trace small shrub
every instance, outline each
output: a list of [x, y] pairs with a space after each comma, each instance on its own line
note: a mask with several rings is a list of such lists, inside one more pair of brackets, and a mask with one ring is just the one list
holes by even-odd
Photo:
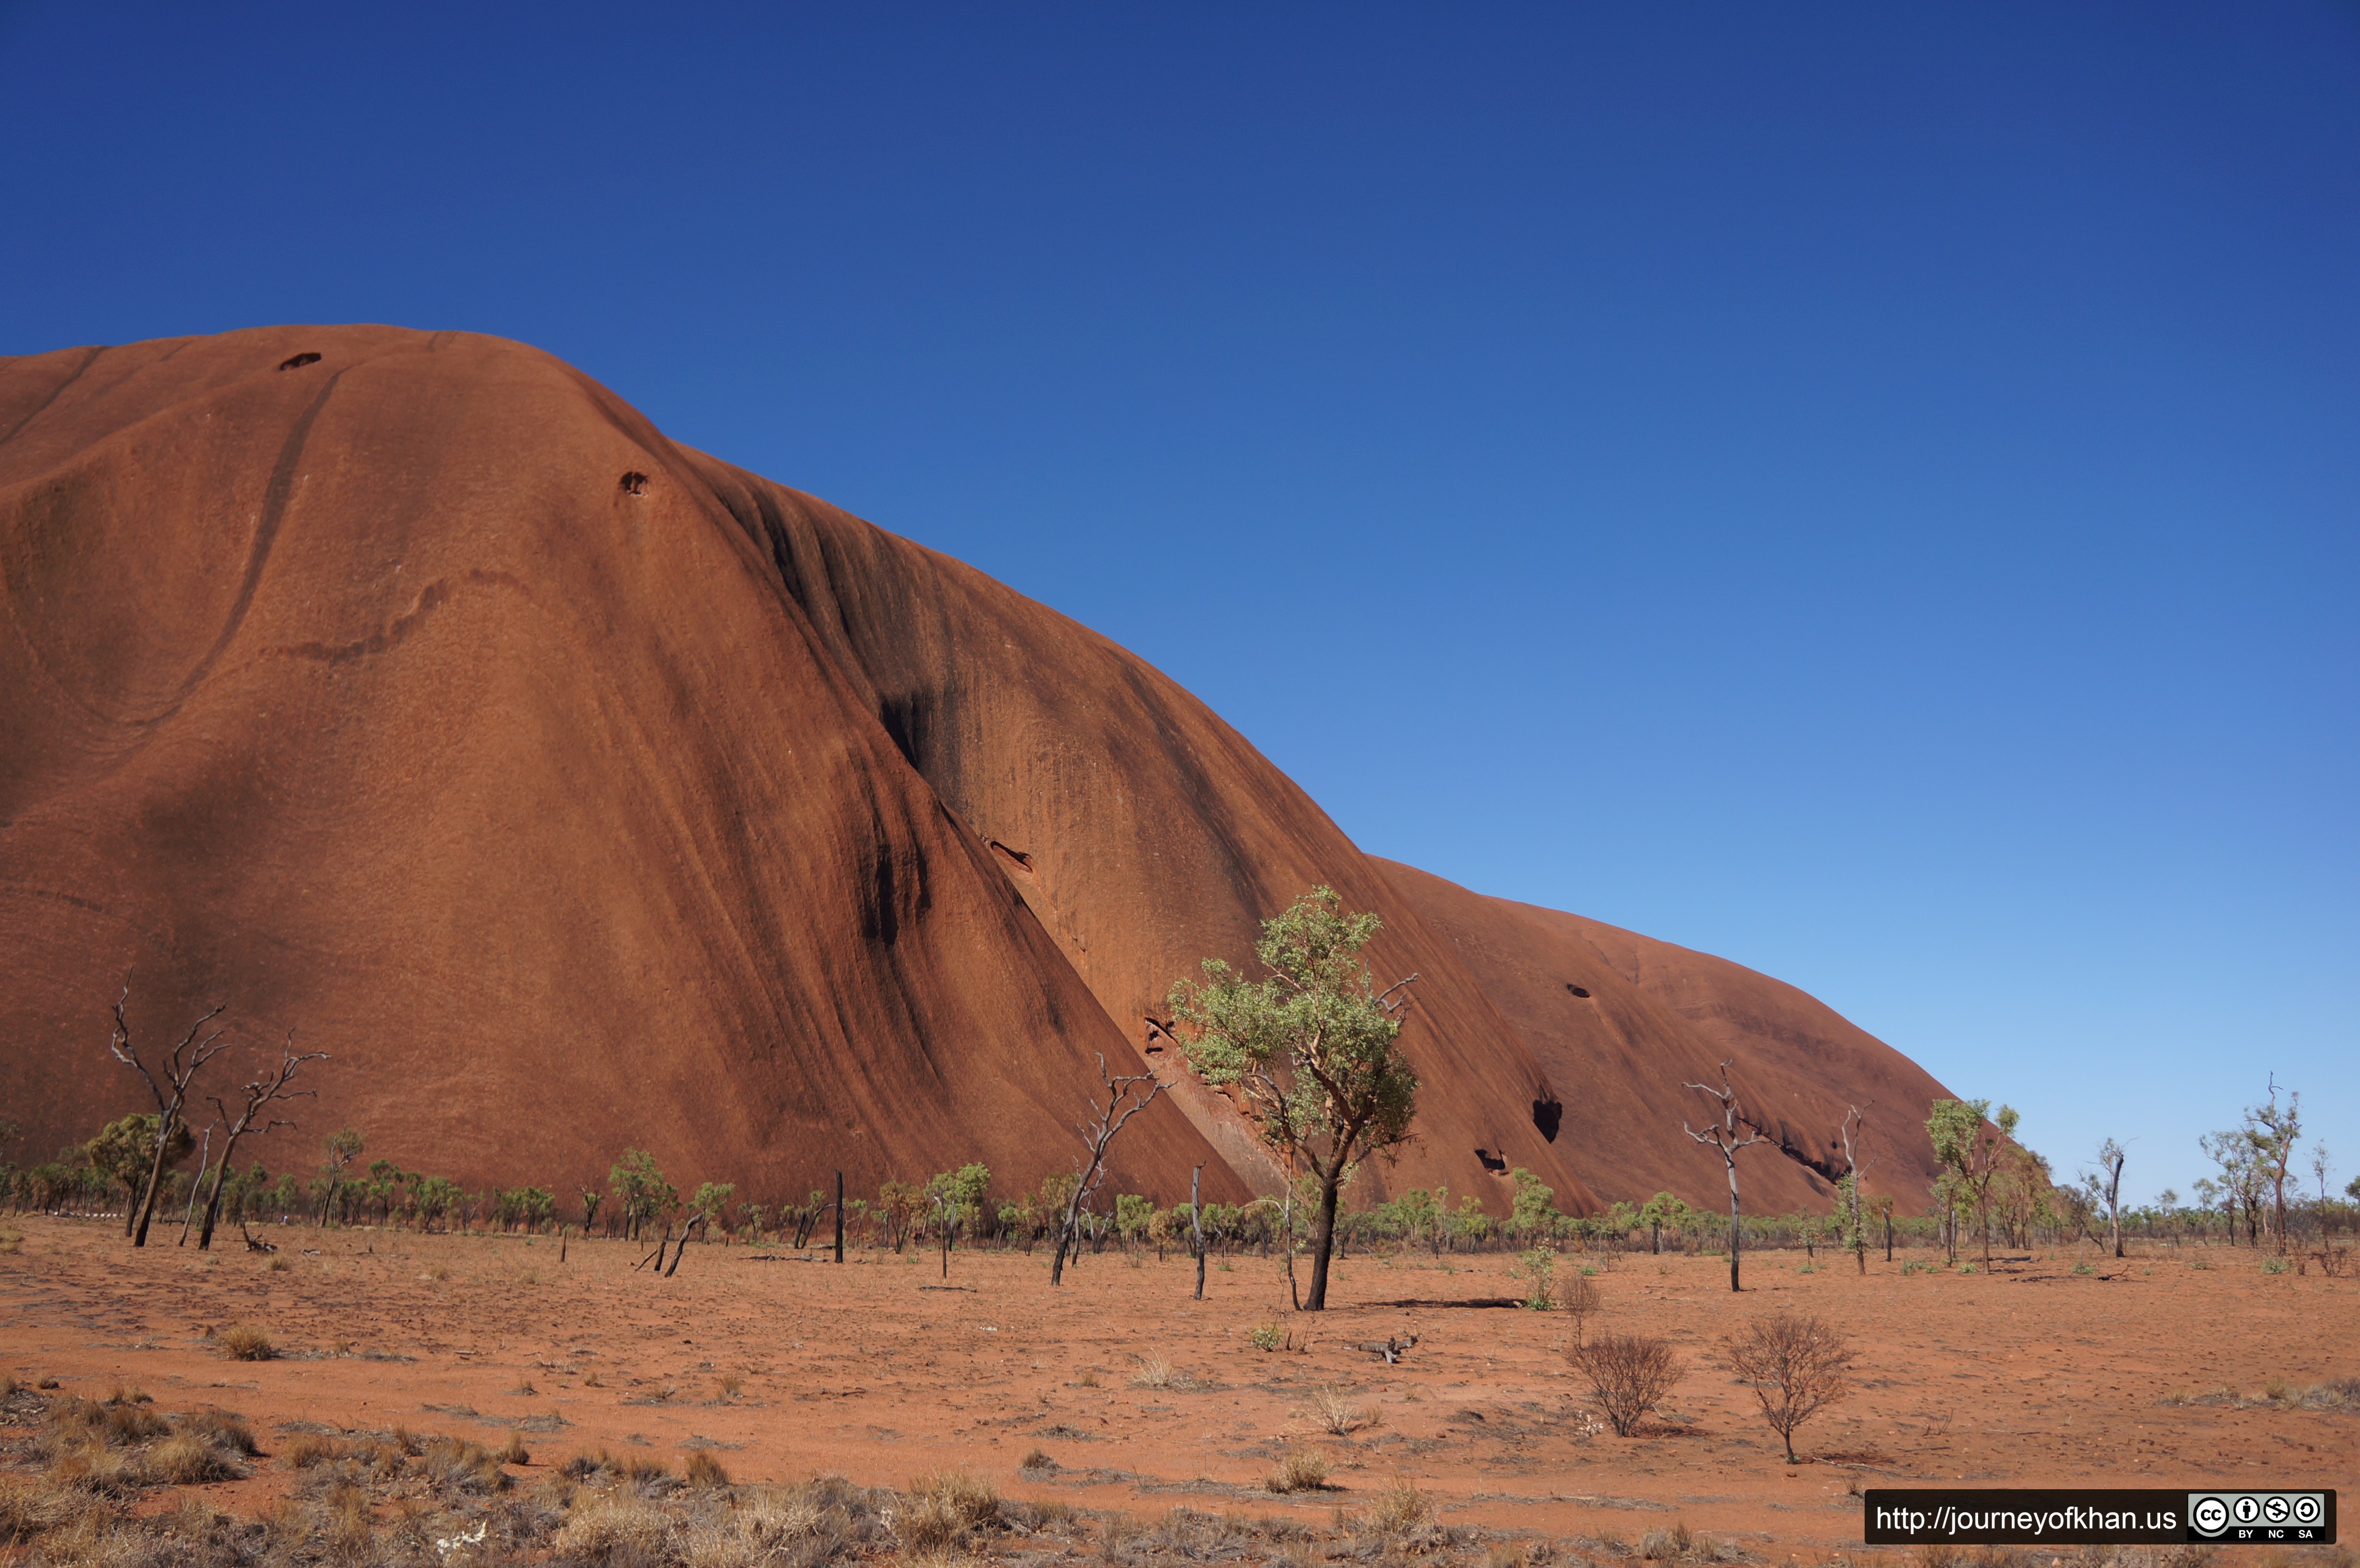
[[1172, 1369], [1169, 1362], [1162, 1357], [1149, 1356], [1141, 1359], [1138, 1369], [1130, 1380], [1131, 1387], [1159, 1389], [1169, 1387], [1173, 1378]]
[[1027, 1452], [1021, 1462], [1020, 1468], [1026, 1471], [1053, 1471], [1058, 1468], [1055, 1461], [1036, 1446]]
[[502, 1465], [524, 1466], [530, 1463], [530, 1452], [522, 1442], [520, 1432], [510, 1430], [504, 1444], [496, 1454], [495, 1457]]
[[1847, 1374], [1856, 1354], [1848, 1342], [1816, 1318], [1784, 1313], [1755, 1320], [1723, 1343], [1729, 1367], [1754, 1389], [1770, 1425], [1782, 1436], [1788, 1464], [1799, 1463], [1793, 1447], [1793, 1431], [1824, 1407], [1847, 1396], [1851, 1388]]
[[2273, 1257], [2265, 1259], [2262, 1264], [2263, 1273], [2273, 1275], [2283, 1275], [2289, 1271], [2289, 1265], [2286, 1258]]
[[232, 1359], [251, 1362], [271, 1359], [277, 1355], [272, 1340], [266, 1331], [252, 1324], [235, 1324], [220, 1331], [216, 1342], [223, 1354]]
[[1076, 1386], [1094, 1388], [1102, 1386], [1094, 1367], [1085, 1370], [1076, 1381]]
[[1314, 1449], [1297, 1447], [1287, 1450], [1265, 1484], [1268, 1491], [1282, 1495], [1323, 1489], [1326, 1486], [1328, 1467], [1326, 1457]]
[[578, 1453], [561, 1467], [560, 1474], [577, 1480], [587, 1480], [603, 1471], [615, 1472], [618, 1467], [611, 1454], [603, 1449], [595, 1456], [585, 1451]]
[[585, 1388], [600, 1388], [604, 1386], [597, 1373], [594, 1370], [584, 1377], [582, 1383]]
[[722, 1375], [717, 1380], [716, 1386], [721, 1401], [730, 1401], [738, 1398], [744, 1387], [744, 1380], [741, 1375], [732, 1372]]
[[2289, 1402], [2294, 1395], [2293, 1386], [2284, 1376], [2272, 1376], [2263, 1385], [2262, 1397], [2270, 1403], [2282, 1404]]
[[698, 1449], [692, 1453], [684, 1467], [684, 1478], [692, 1487], [726, 1488], [732, 1483], [725, 1469], [709, 1450]]
[[450, 1276], [450, 1271], [446, 1265], [435, 1263], [427, 1269], [424, 1277], [430, 1280], [439, 1282], [447, 1280]]
[[1961, 1261], [1958, 1266], [1957, 1272], [1961, 1275], [1972, 1276], [1978, 1272], [1976, 1266], [1972, 1261]]
[[2092, 1266], [2085, 1260], [2076, 1262], [2071, 1271], [2074, 1275], [2086, 1277], [2092, 1276], [2097, 1272]]
[[634, 1454], [623, 1462], [621, 1469], [625, 1478], [635, 1484], [642, 1484], [667, 1479], [670, 1475], [669, 1467], [656, 1456]]
[[1248, 1333], [1249, 1343], [1256, 1349], [1267, 1353], [1275, 1352], [1283, 1348], [1286, 1341], [1286, 1333], [1277, 1319], [1272, 1317]]
[[153, 1398], [137, 1387], [117, 1382], [103, 1404], [112, 1406], [153, 1404]]
[[2192, 1403], [2194, 1397], [2191, 1390], [2183, 1387], [2175, 1388], [2164, 1395], [2161, 1402], [2167, 1406], [2184, 1407]]
[[1600, 1310], [1601, 1302], [1598, 1290], [1585, 1273], [1570, 1278], [1557, 1307], [1574, 1319], [1576, 1342], [1585, 1336], [1587, 1320]]
[[291, 1263], [284, 1255], [274, 1254], [265, 1265], [266, 1271], [279, 1272], [289, 1271], [291, 1268]]
[[2193, 1269], [2202, 1270], [2208, 1270], [2210, 1267], [2209, 1260], [2201, 1255], [2191, 1260], [2190, 1267]]
[[521, 1396], [535, 1397], [538, 1393], [537, 1388], [530, 1379], [522, 1379], [509, 1391]]
[[1643, 1335], [1607, 1334], [1587, 1344], [1577, 1344], [1567, 1351], [1568, 1360], [1590, 1385], [1594, 1400], [1605, 1414], [1617, 1435], [1629, 1437], [1678, 1382], [1682, 1370], [1667, 1341]]
[[1547, 1248], [1536, 1247], [1522, 1252], [1516, 1272], [1529, 1283], [1524, 1305], [1527, 1310], [1551, 1311], [1555, 1304], [1552, 1285], [1557, 1256]]

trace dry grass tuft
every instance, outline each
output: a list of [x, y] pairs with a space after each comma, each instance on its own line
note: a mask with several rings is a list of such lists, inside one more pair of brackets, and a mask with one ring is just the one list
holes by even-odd
[[522, 1441], [520, 1432], [511, 1430], [501, 1448], [497, 1451], [495, 1457], [501, 1465], [525, 1466], [530, 1463], [530, 1454]]
[[684, 1477], [690, 1486], [725, 1489], [732, 1484], [724, 1466], [716, 1460], [709, 1450], [698, 1449], [692, 1453], [684, 1466]]
[[1374, 1420], [1363, 1408], [1350, 1401], [1341, 1385], [1324, 1385], [1314, 1393], [1311, 1413], [1320, 1426], [1328, 1432], [1339, 1436], [1346, 1435], [1360, 1427], [1375, 1424]]
[[1677, 1521], [1668, 1530], [1659, 1529], [1647, 1531], [1643, 1535], [1634, 1554], [1646, 1561], [1676, 1561], [1688, 1555], [1692, 1543], [1692, 1537], [1685, 1523]]
[[218, 1448], [237, 1455], [255, 1456], [261, 1453], [257, 1441], [249, 1423], [242, 1416], [208, 1407], [183, 1418], [182, 1430]]
[[744, 1379], [741, 1375], [732, 1372], [722, 1375], [716, 1382], [719, 1399], [725, 1402], [736, 1399], [743, 1390]]
[[173, 1485], [185, 1486], [243, 1478], [247, 1472], [235, 1460], [192, 1432], [183, 1432], [158, 1443], [146, 1455], [147, 1468], [155, 1478]]
[[1397, 1478], [1383, 1488], [1365, 1519], [1366, 1530], [1382, 1540], [1394, 1540], [1410, 1534], [1429, 1523], [1433, 1515], [1432, 1507], [1411, 1481]]
[[81, 1517], [91, 1506], [86, 1495], [47, 1479], [0, 1478], [0, 1548], [18, 1545], [66, 1526]]
[[1324, 1455], [1313, 1449], [1298, 1447], [1287, 1451], [1265, 1484], [1269, 1491], [1282, 1495], [1323, 1489], [1327, 1485], [1328, 1463]]
[[1169, 1361], [1160, 1356], [1142, 1356], [1139, 1361], [1139, 1367], [1130, 1380], [1131, 1387], [1159, 1389], [1171, 1386], [1173, 1379], [1173, 1370]]
[[513, 1484], [503, 1469], [499, 1458], [479, 1443], [446, 1435], [432, 1441], [422, 1457], [422, 1466], [429, 1479], [437, 1486], [468, 1495], [505, 1490]]
[[946, 1552], [956, 1548], [967, 1533], [990, 1528], [999, 1522], [999, 1499], [996, 1491], [964, 1470], [944, 1470], [912, 1481], [908, 1499], [893, 1527], [905, 1547], [922, 1553]]
[[555, 1560], [626, 1567], [669, 1563], [672, 1522], [666, 1514], [634, 1493], [620, 1489], [593, 1497], [577, 1506], [553, 1541]]
[[281, 1462], [290, 1469], [308, 1469], [322, 1464], [332, 1462], [340, 1457], [340, 1445], [335, 1439], [324, 1435], [306, 1433], [294, 1436], [283, 1446], [279, 1455]]
[[234, 1324], [219, 1332], [215, 1341], [223, 1354], [232, 1359], [251, 1362], [273, 1359], [277, 1352], [268, 1334], [257, 1326], [250, 1324]]
[[669, 1479], [671, 1472], [668, 1465], [661, 1459], [651, 1454], [633, 1454], [623, 1462], [621, 1471], [625, 1478], [637, 1486]]

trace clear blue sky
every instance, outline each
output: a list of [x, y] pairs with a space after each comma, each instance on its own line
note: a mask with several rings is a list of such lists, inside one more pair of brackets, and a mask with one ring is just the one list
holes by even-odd
[[2135, 1138], [2127, 1184], [2142, 1196], [2202, 1173], [2193, 1138], [2279, 1081], [2300, 1086], [2345, 1181], [2360, 1167], [2355, 704], [2360, 504], [2360, 12], [2351, 5], [781, 7], [33, 5], [0, 4], [0, 353], [311, 320], [470, 329], [532, 342], [595, 374], [672, 434], [966, 559], [1143, 654], [1200, 694], [1308, 789], [1360, 844], [1486, 891], [1572, 909], [1731, 957], [1804, 985], [1969, 1094], [2017, 1104], [2027, 1138], [2069, 1171], [2106, 1134]]

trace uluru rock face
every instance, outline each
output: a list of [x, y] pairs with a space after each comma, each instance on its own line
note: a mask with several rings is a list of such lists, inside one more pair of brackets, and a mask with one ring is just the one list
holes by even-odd
[[[1269, 1189], [1274, 1174], [1226, 1101], [1185, 1080], [1162, 997], [1207, 954], [1245, 958], [1259, 920], [1319, 881], [1387, 920], [1371, 959], [1382, 980], [1421, 975], [1405, 1044], [1424, 1081], [1416, 1145], [1363, 1177], [1365, 1196], [1439, 1182], [1502, 1208], [1510, 1167], [1535, 1170], [1570, 1210], [1666, 1184], [1709, 1201], [1721, 1178], [1634, 1182], [1649, 1138], [1613, 1119], [1655, 1116], [1661, 1067], [1729, 1054], [1804, 1145], [1847, 1094], [1939, 1093], [1907, 1060], [1856, 1030], [1806, 1037], [1833, 1014], [1751, 972], [1555, 913], [1501, 905], [1361, 855], [1298, 789], [1187, 692], [1116, 646], [972, 571], [808, 497], [672, 443], [607, 391], [544, 354], [486, 336], [346, 326], [275, 329], [0, 360], [0, 1110], [29, 1129], [11, 1157], [37, 1159], [138, 1104], [130, 1073], [105, 1056], [106, 1010], [128, 973], [133, 1025], [153, 1041], [224, 999], [252, 1062], [284, 1035], [333, 1053], [300, 1120], [257, 1150], [273, 1167], [309, 1168], [322, 1133], [349, 1123], [398, 1164], [498, 1183], [595, 1181], [626, 1143], [651, 1149], [675, 1181], [735, 1180], [748, 1197], [798, 1193], [840, 1167], [857, 1190], [983, 1160], [1006, 1192], [1070, 1166], [1098, 1060], [1175, 1083], [1118, 1146], [1117, 1184], [1172, 1200], [1204, 1163], [1208, 1198]], [[1554, 1022], [1499, 955], [1545, 970], [1579, 941], [1637, 1024], [1602, 1036]], [[1804, 1167], [1767, 1160], [1800, 1195]]]
[[1480, 895], [1409, 866], [1377, 860], [1406, 904], [1454, 944], [1555, 1082], [1586, 1086], [1568, 1098], [1562, 1137], [1581, 1151], [1582, 1171], [1595, 1189], [1623, 1198], [1666, 1191], [1725, 1206], [1727, 1169], [1720, 1153], [1684, 1136], [1682, 1124], [1702, 1131], [1715, 1106], [1684, 1085], [1719, 1083], [1719, 1063], [1728, 1060], [1744, 1120], [1769, 1141], [1738, 1155], [1743, 1202], [1755, 1214], [1826, 1208], [1847, 1165], [1841, 1135], [1852, 1111], [1865, 1192], [1892, 1194], [1916, 1213], [1939, 1169], [1923, 1127], [1932, 1102], [1950, 1094], [1914, 1062], [1800, 990], [1733, 963], [1571, 914]]

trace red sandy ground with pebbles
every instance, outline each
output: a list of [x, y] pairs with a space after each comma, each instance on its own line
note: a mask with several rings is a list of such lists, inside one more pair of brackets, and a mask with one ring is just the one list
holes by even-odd
[[[1603, 1303], [1591, 1330], [1655, 1333], [1673, 1341], [1688, 1367], [1659, 1423], [1621, 1440], [1594, 1422], [1561, 1354], [1573, 1324], [1558, 1312], [1374, 1304], [1517, 1291], [1506, 1258], [1342, 1262], [1328, 1313], [1291, 1315], [1279, 1264], [1251, 1258], [1209, 1271], [1207, 1301], [1192, 1301], [1187, 1259], [1091, 1256], [1052, 1290], [1044, 1255], [954, 1253], [945, 1286], [937, 1254], [858, 1254], [844, 1267], [741, 1247], [694, 1246], [675, 1279], [634, 1272], [636, 1246], [519, 1238], [268, 1228], [286, 1268], [241, 1249], [206, 1258], [167, 1244], [135, 1253], [104, 1222], [27, 1218], [20, 1250], [0, 1257], [0, 1369], [90, 1396], [134, 1383], [170, 1411], [213, 1404], [246, 1414], [270, 1450], [293, 1430], [408, 1428], [497, 1442], [520, 1426], [535, 1468], [599, 1446], [666, 1457], [709, 1445], [736, 1479], [792, 1481], [823, 1472], [892, 1487], [934, 1467], [963, 1466], [1008, 1495], [1152, 1514], [1179, 1505], [1328, 1523], [1397, 1477], [1413, 1479], [1448, 1522], [1622, 1541], [1678, 1520], [1763, 1552], [1825, 1553], [1859, 1541], [1863, 1485], [2353, 1485], [2360, 1473], [2360, 1411], [2303, 1406], [2302, 1390], [2360, 1374], [2360, 1280], [2266, 1272], [2245, 1249], [2104, 1261], [2043, 1257], [1973, 1276], [1916, 1273], [1765, 1253], [1732, 1298], [1722, 1259], [1626, 1256], [1593, 1279]], [[1808, 1463], [1789, 1468], [1746, 1389], [1713, 1359], [1718, 1338], [1748, 1317], [1786, 1307], [1840, 1323], [1862, 1349], [1856, 1391], [1800, 1435]], [[1295, 1445], [1327, 1454], [1331, 1489], [1282, 1497], [1261, 1483]], [[206, 1488], [223, 1508], [255, 1512], [288, 1484], [267, 1458], [249, 1479]], [[235, 1363], [207, 1335], [232, 1323], [264, 1327], [279, 1357]], [[1333, 1385], [1366, 1421], [1339, 1436], [1315, 1415], [1316, 1394]], [[1356, 1345], [1415, 1333], [1418, 1344], [1393, 1367]], [[1274, 1318], [1302, 1349], [1262, 1352], [1248, 1335]], [[1037, 1448], [1056, 1468], [1020, 1467]]]

